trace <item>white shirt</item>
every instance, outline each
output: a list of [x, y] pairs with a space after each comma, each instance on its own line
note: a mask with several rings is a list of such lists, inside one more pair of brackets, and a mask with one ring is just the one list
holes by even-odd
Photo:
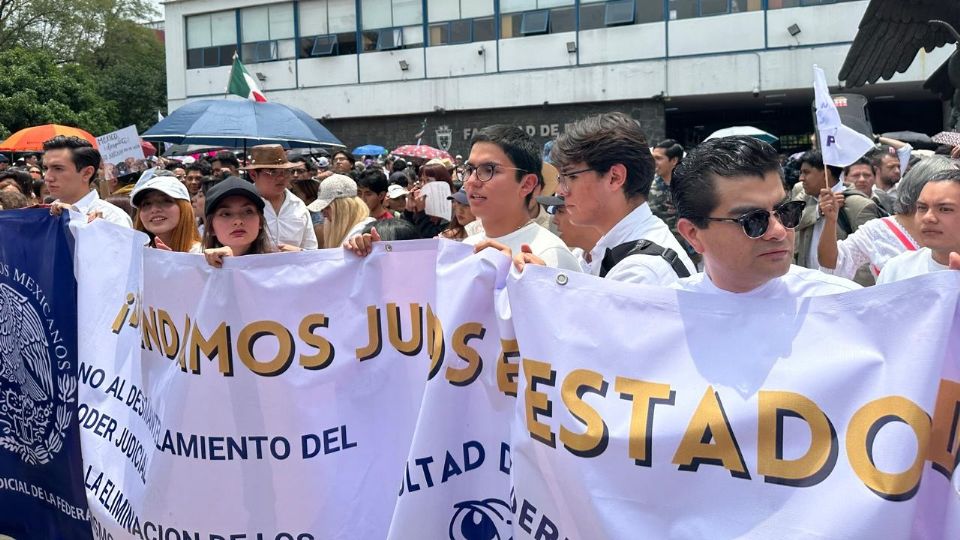
[[887, 261], [877, 280], [877, 284], [890, 283], [929, 273], [948, 269], [948, 266], [936, 262], [932, 256], [932, 252], [928, 247], [915, 251], [905, 252]]
[[859, 268], [865, 264], [870, 263], [875, 274], [878, 270], [882, 270], [888, 261], [908, 250], [902, 241], [895, 235], [884, 221], [889, 221], [912, 245], [916, 249], [919, 245], [906, 230], [892, 217], [869, 220], [845, 239], [838, 242], [837, 264], [835, 269], [820, 267], [821, 271], [837, 276], [848, 278], [853, 278]]
[[285, 190], [279, 214], [274, 209], [271, 203], [265, 199], [264, 213], [268, 235], [275, 245], [281, 243], [307, 249], [317, 249], [318, 243], [309, 212], [305, 204], [289, 190]]
[[373, 223], [377, 221], [377, 219], [372, 217], [367, 217], [362, 220], [355, 225], [349, 230], [344, 238], [349, 239], [361, 234], [363, 230], [368, 224]]
[[842, 293], [862, 288], [859, 284], [845, 279], [795, 265], [791, 265], [789, 271], [783, 276], [772, 279], [759, 287], [744, 293], [736, 293], [724, 290], [716, 286], [705, 272], [696, 274], [672, 284], [670, 288], [693, 292], [734, 295], [745, 297], [768, 298], [790, 298], [818, 296]]
[[[686, 252], [673, 235], [666, 224], [652, 213], [648, 203], [644, 202], [621, 220], [609, 231], [601, 237], [591, 251], [590, 274], [599, 276], [603, 259], [606, 251], [626, 242], [645, 239], [676, 252], [681, 261], [691, 274], [696, 273], [696, 269]], [[666, 286], [680, 279], [669, 263], [661, 257], [646, 255], [632, 255], [623, 259], [606, 274], [606, 278], [618, 281]]]
[[582, 270], [577, 260], [560, 238], [535, 222], [532, 221], [519, 229], [502, 237], [488, 238], [485, 233], [470, 236], [464, 239], [464, 243], [470, 245], [476, 245], [482, 241], [487, 239], [499, 242], [510, 248], [514, 254], [520, 253], [522, 244], [530, 245], [533, 254], [544, 260], [547, 266], [580, 272]]
[[92, 212], [101, 212], [103, 220], [125, 227], [132, 228], [133, 225], [131, 217], [125, 211], [114, 205], [100, 198], [97, 190], [92, 190], [73, 205], [76, 210], [86, 216]]

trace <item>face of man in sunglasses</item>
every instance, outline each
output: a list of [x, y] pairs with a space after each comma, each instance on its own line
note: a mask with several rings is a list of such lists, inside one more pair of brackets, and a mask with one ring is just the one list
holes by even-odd
[[[678, 223], [679, 230], [697, 252], [703, 255], [705, 270], [716, 286], [731, 292], [747, 292], [787, 273], [793, 260], [794, 242], [794, 231], [783, 226], [775, 215], [771, 215], [765, 232], [756, 239], [748, 237], [739, 223], [716, 221], [708, 222], [704, 229], [683, 218]], [[759, 209], [771, 212], [787, 197], [777, 171], [771, 171], [762, 178], [757, 177], [713, 178], [717, 205], [708, 216], [716, 218], [737, 218], [750, 211]]]

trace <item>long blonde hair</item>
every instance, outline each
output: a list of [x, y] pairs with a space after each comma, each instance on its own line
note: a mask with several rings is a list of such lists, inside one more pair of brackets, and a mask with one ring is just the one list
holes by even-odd
[[[197, 244], [201, 242], [192, 205], [189, 201], [185, 201], [181, 199], [174, 200], [178, 207], [180, 212], [180, 218], [178, 223], [171, 233], [172, 245], [167, 246], [173, 251], [178, 252], [188, 252]], [[136, 230], [147, 233], [151, 239], [151, 244], [155, 243], [155, 235], [146, 230], [143, 225], [138, 210], [134, 217], [134, 225]]]
[[346, 239], [347, 233], [357, 224], [369, 217], [369, 209], [364, 201], [358, 197], [335, 198], [330, 204], [330, 219], [324, 223], [323, 236], [325, 247], [339, 247]]

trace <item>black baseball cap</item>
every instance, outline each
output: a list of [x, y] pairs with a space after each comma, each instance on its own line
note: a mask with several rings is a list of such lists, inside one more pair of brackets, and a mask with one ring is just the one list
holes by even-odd
[[210, 215], [223, 200], [231, 196], [240, 196], [248, 198], [262, 212], [265, 207], [265, 203], [252, 183], [235, 176], [229, 176], [209, 189], [206, 194], [205, 207], [204, 211], [206, 215]]

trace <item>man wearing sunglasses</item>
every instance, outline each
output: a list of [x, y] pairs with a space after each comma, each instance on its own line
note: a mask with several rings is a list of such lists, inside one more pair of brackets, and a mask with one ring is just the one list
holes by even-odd
[[838, 293], [860, 288], [856, 283], [838, 277], [792, 265], [794, 248], [794, 228], [800, 223], [805, 201], [790, 201], [785, 190], [777, 152], [769, 145], [753, 138], [737, 136], [706, 141], [692, 151], [674, 173], [670, 188], [678, 213], [678, 231], [703, 258], [704, 272], [681, 280], [674, 286], [684, 290], [721, 294], [731, 293], [762, 297], [810, 296]]

